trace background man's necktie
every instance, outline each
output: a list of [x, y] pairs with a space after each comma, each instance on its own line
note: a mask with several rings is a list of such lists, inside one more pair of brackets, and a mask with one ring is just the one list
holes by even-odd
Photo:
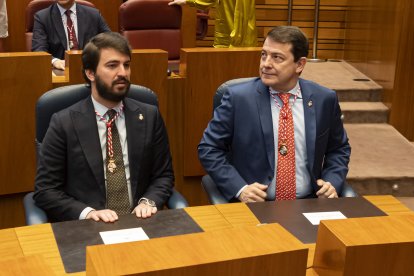
[[131, 208], [128, 194], [128, 190], [126, 178], [121, 145], [117, 128], [115, 124], [115, 120], [111, 121], [116, 115], [116, 111], [112, 109], [107, 112], [109, 117], [107, 121], [112, 123], [107, 128], [107, 154], [106, 163], [107, 201], [107, 208], [113, 210], [119, 215], [131, 213]]
[[79, 49], [78, 42], [76, 35], [75, 29], [72, 21], [71, 16], [72, 11], [70, 10], [66, 10], [65, 12], [67, 19], [67, 29], [68, 37], [69, 47], [71, 50], [75, 50]]
[[278, 147], [276, 154], [278, 154], [276, 178], [276, 200], [291, 200], [296, 198], [296, 184], [295, 161], [294, 127], [292, 109], [289, 103], [290, 93], [278, 93], [279, 98], [283, 101], [283, 106], [280, 110], [279, 120]]

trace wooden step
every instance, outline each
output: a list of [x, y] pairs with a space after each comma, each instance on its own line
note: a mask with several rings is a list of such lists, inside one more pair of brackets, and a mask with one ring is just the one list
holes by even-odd
[[373, 194], [391, 194], [396, 196], [409, 197], [414, 196], [414, 146], [393, 127], [387, 124], [345, 124], [352, 150], [347, 181], [354, 188], [356, 192], [362, 195]]
[[305, 79], [311, 80], [323, 86], [327, 87], [336, 91], [340, 102], [345, 102], [356, 101], [360, 102], [375, 101], [381, 101], [382, 87], [362, 73], [346, 62], [344, 61], [333, 62], [333, 61], [317, 63], [308, 62], [301, 76]]
[[341, 110], [342, 110], [343, 118], [344, 123], [387, 123], [388, 119], [388, 109], [383, 103], [379, 102], [340, 102]]

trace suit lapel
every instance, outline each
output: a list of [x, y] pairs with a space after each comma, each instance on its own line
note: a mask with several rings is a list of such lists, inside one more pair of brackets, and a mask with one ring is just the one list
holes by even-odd
[[303, 80], [299, 79], [299, 83], [301, 90], [303, 101], [303, 105], [305, 126], [306, 144], [307, 150], [308, 168], [312, 175], [313, 170], [313, 166], [315, 155], [316, 126], [315, 104], [313, 98], [313, 92], [308, 88], [306, 84]]
[[[131, 191], [133, 196], [137, 194], [137, 188], [141, 187], [142, 190], [142, 185], [138, 186], [137, 184], [140, 168], [141, 162], [140, 157], [144, 155], [142, 155], [143, 147], [146, 137], [146, 130], [147, 126], [146, 119], [146, 115], [137, 105], [127, 98], [124, 101], [125, 123], [127, 132], [128, 154], [130, 173]], [[139, 195], [143, 193], [143, 191], [139, 191]]]
[[77, 38], [79, 46], [79, 49], [83, 49], [84, 43], [84, 37], [85, 31], [84, 26], [87, 24], [81, 19], [86, 19], [86, 15], [83, 15], [83, 10], [80, 4], [76, 4], [77, 20], [78, 29]]
[[64, 27], [61, 15], [58, 6], [57, 8], [57, 4], [54, 4], [52, 7], [51, 12], [51, 16], [55, 30], [64, 49], [68, 48], [67, 47], [67, 39], [65, 33]]
[[271, 168], [275, 168], [275, 153], [274, 144], [273, 126], [270, 101], [270, 97], [268, 92], [268, 88], [260, 81], [258, 81], [256, 97], [256, 101], [258, 109], [263, 135], [263, 137], [272, 137], [273, 139], [265, 139], [265, 144], [267, 155], [268, 160]]
[[81, 148], [95, 177], [97, 183], [102, 192], [105, 194], [105, 185], [103, 163], [102, 152], [99, 137], [97, 125], [96, 118], [92, 101], [90, 96], [82, 102], [79, 112], [74, 110], [72, 113], [73, 122], [76, 133], [78, 137]]

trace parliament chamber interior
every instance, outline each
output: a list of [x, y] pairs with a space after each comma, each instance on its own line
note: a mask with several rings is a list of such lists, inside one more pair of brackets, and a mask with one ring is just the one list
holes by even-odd
[[[65, 71], [51, 69], [51, 55], [46, 52], [30, 52], [35, 0], [7, 0], [8, 36], [0, 39], [0, 107], [3, 112], [0, 140], [0, 268], [7, 275], [62, 275], [74, 272], [78, 275], [257, 275], [411, 275], [414, 267], [414, 92], [411, 79], [414, 74], [414, 40], [413, 2], [409, 0], [394, 1], [322, 0], [255, 0], [257, 47], [213, 48], [217, 8], [211, 7], [207, 12], [190, 6], [168, 6], [169, 0], [88, 0], [100, 12], [111, 30], [127, 38], [132, 47], [131, 70], [131, 83], [146, 87], [155, 92], [168, 134], [175, 177], [175, 189], [188, 203], [181, 209], [166, 208], [147, 220], [138, 220], [128, 216], [110, 225], [94, 225], [92, 221], [75, 221], [29, 225], [24, 203], [25, 196], [33, 191], [36, 174], [36, 105], [39, 98], [52, 89], [85, 83], [82, 73], [82, 50], [65, 51]], [[303, 199], [290, 202], [266, 202], [261, 205], [215, 201], [216, 188], [201, 165], [197, 153], [197, 147], [213, 113], [213, 103], [218, 87], [231, 79], [258, 77], [262, 45], [269, 30], [280, 25], [298, 26], [309, 38], [309, 60], [300, 77], [334, 90], [338, 96], [343, 122], [352, 150], [346, 182], [359, 196], [322, 201]], [[99, 232], [142, 227], [148, 236], [148, 240], [104, 245]], [[348, 219], [326, 220], [313, 224], [306, 220], [304, 212], [340, 211]], [[131, 2], [143, 2], [143, 7], [130, 11]]]

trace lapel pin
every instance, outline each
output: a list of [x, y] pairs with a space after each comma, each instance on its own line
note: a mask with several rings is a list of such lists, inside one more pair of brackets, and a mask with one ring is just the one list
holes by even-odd
[[138, 120], [143, 120], [144, 118], [145, 117], [141, 114], [139, 114], [138, 118], [140, 119]]
[[308, 103], [308, 107], [312, 107], [313, 106], [313, 102], [311, 99]]

